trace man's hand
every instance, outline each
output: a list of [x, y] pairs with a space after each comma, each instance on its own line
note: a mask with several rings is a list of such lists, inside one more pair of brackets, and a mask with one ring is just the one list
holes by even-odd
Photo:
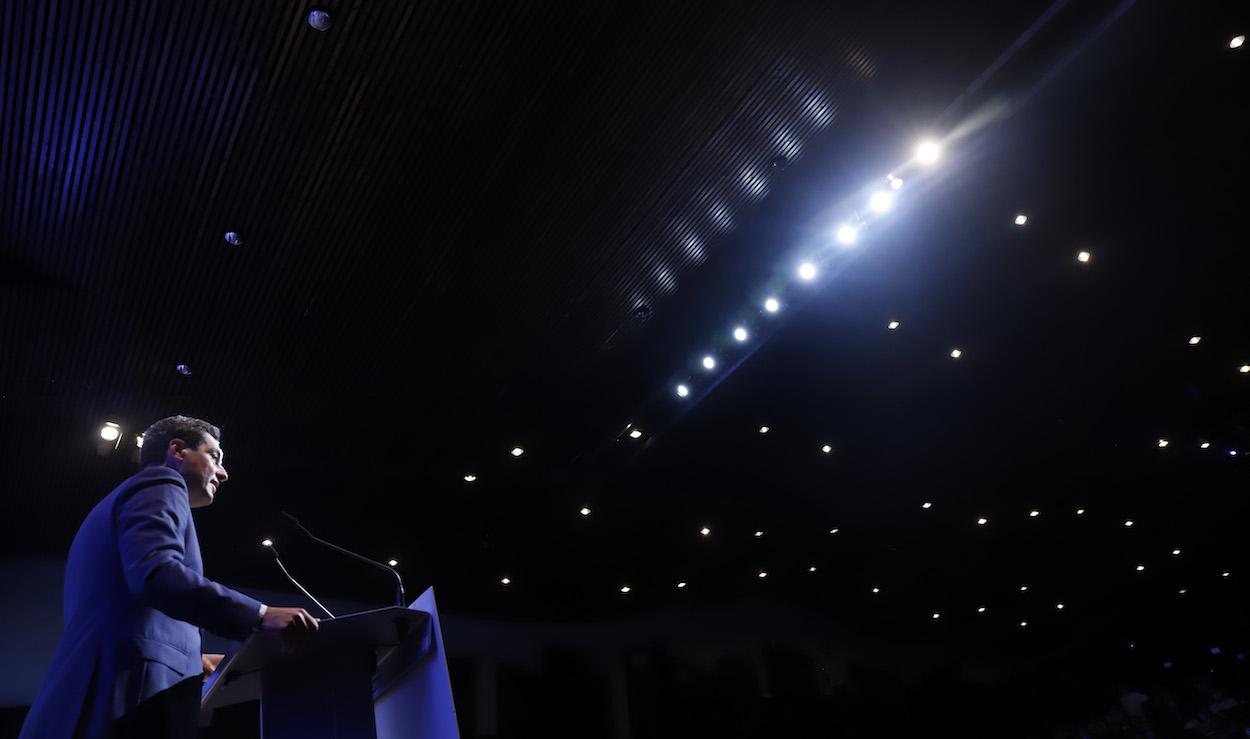
[[317, 631], [320, 623], [304, 609], [296, 607], [268, 607], [261, 621], [260, 627], [262, 631], [283, 632], [290, 637], [302, 637]]
[[216, 670], [224, 658], [224, 654], [202, 654], [202, 668], [203, 680], [207, 680]]

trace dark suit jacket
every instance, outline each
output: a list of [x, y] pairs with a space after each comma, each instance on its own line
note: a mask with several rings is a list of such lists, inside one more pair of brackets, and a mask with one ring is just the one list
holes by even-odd
[[69, 553], [64, 590], [64, 630], [44, 684], [25, 721], [20, 739], [104, 736], [114, 720], [158, 692], [202, 672], [199, 626], [227, 638], [244, 639], [260, 621], [260, 602], [204, 578], [200, 551], [185, 483], [177, 471], [152, 465], [126, 480], [93, 508], [76, 534]]

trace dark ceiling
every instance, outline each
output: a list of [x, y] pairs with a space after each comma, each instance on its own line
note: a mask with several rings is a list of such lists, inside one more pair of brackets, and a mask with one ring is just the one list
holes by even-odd
[[[1142, 637], [1181, 652], [1235, 634], [1250, 569], [1243, 542], [1247, 453], [1250, 335], [1246, 304], [1247, 53], [1227, 46], [1248, 24], [1244, 4], [1060, 3], [325, 3], [333, 27], [311, 29], [305, 3], [5, 3], [0, 20], [0, 513], [9, 557], [62, 557], [82, 515], [132, 468], [133, 435], [165, 414], [196, 414], [220, 424], [232, 480], [199, 522], [209, 573], [230, 582], [283, 588], [255, 544], [263, 534], [290, 540], [275, 514], [288, 509], [321, 535], [401, 564], [411, 591], [435, 583], [445, 610], [504, 618], [593, 619], [690, 602], [731, 605], [743, 597], [803, 603], [864, 634], [1014, 655]], [[316, 590], [384, 602], [388, 583], [290, 541], [291, 563]], [[891, 171], [905, 178], [894, 207], [847, 249], [829, 235]], [[908, 162], [922, 134], [945, 140], [941, 162], [925, 170]], [[125, 429], [120, 450], [97, 456], [97, 429], [108, 420]], [[805, 257], [822, 270], [810, 284], [793, 276]], [[772, 293], [783, 301], [776, 316], [758, 307]], [[752, 333], [740, 346], [729, 335], [739, 323]]]

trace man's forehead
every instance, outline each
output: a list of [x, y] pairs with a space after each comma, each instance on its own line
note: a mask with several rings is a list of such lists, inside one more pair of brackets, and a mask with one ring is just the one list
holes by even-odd
[[211, 436], [206, 434], [204, 440], [199, 447], [199, 451], [211, 452], [215, 451], [220, 453], [224, 453], [217, 439]]

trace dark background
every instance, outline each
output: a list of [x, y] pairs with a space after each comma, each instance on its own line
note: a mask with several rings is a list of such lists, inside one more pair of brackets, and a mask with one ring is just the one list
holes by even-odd
[[[82, 515], [133, 469], [133, 437], [158, 417], [185, 412], [220, 424], [231, 481], [197, 520], [209, 575], [240, 587], [290, 593], [255, 542], [273, 535], [311, 590], [369, 606], [387, 601], [386, 578], [308, 547], [276, 519], [286, 509], [319, 534], [379, 558], [397, 558], [411, 594], [433, 584], [449, 621], [495, 624], [546, 656], [524, 668], [491, 645], [448, 643], [464, 736], [478, 736], [475, 680], [485, 660], [497, 665], [497, 736], [551, 735], [554, 712], [574, 736], [614, 733], [611, 674], [625, 674], [630, 736], [883, 734], [950, 728], [996, 736], [1077, 735], [1110, 711], [1144, 732], [1118, 698], [1134, 689], [1193, 718], [1229, 696], [1244, 701], [1247, 394], [1250, 390], [1246, 235], [1246, 52], [1227, 43], [1250, 25], [1244, 3], [327, 3], [334, 26], [313, 31], [303, 3], [6, 3], [0, 21], [0, 533], [15, 611], [25, 609], [20, 574], [63, 557]], [[846, 250], [829, 236], [892, 171], [905, 178], [894, 207]], [[923, 135], [944, 140], [943, 160], [928, 170], [908, 163]], [[29, 693], [46, 667], [32, 657], [4, 664]], [[106, 420], [125, 431], [115, 451], [98, 440]], [[793, 276], [804, 258], [822, 265], [812, 284]], [[586, 641], [562, 645], [560, 628], [591, 628]], [[758, 308], [773, 293], [784, 303], [775, 317]], [[739, 323], [752, 332], [743, 346], [729, 336]]]

